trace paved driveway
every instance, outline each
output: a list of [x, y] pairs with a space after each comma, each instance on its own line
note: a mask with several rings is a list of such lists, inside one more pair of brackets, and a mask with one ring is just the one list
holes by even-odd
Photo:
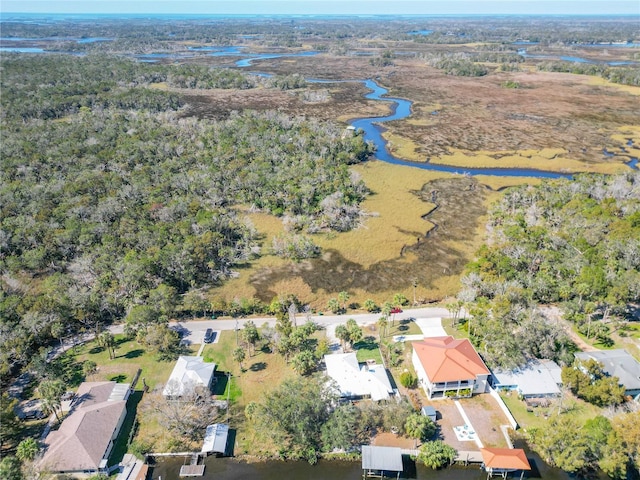
[[442, 319], [438, 317], [436, 318], [416, 318], [415, 323], [420, 328], [423, 333], [424, 337], [440, 337], [448, 335], [442, 326]]

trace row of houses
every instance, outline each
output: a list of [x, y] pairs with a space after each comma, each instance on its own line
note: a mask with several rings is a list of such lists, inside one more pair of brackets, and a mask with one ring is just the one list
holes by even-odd
[[[420, 386], [430, 400], [452, 397], [462, 398], [485, 392], [492, 386], [497, 389], [516, 391], [524, 398], [559, 396], [561, 383], [561, 367], [551, 360], [533, 360], [523, 367], [511, 370], [499, 370], [490, 371], [468, 339], [456, 339], [450, 336], [426, 338], [421, 341], [412, 342], [412, 364], [416, 372]], [[370, 398], [374, 400], [386, 399], [397, 392], [392, 387], [384, 366], [373, 364], [359, 364], [354, 353], [325, 355], [325, 361], [328, 375], [334, 380], [344, 398]], [[620, 384], [624, 386], [626, 395], [636, 397], [640, 395], [640, 363], [624, 349], [603, 351], [581, 352], [575, 355], [578, 360], [595, 360], [601, 363], [606, 374], [619, 378]]]
[[[560, 393], [560, 367], [552, 361], [534, 361], [522, 368], [508, 371], [499, 370], [491, 372], [468, 340], [444, 336], [427, 338], [412, 343], [413, 348], [412, 361], [420, 385], [429, 399], [470, 397], [474, 394], [487, 392], [491, 383], [497, 389], [515, 390], [525, 398], [554, 396]], [[41, 463], [48, 471], [64, 473], [92, 473], [108, 471], [108, 460], [127, 413], [126, 404], [131, 391], [129, 384], [112, 382], [86, 382], [80, 385], [74, 397], [65, 404], [68, 414], [58, 429], [49, 433], [44, 442], [44, 454]], [[324, 357], [328, 376], [333, 380], [343, 398], [370, 398], [375, 401], [387, 399], [397, 393], [384, 366], [371, 362], [359, 364], [355, 353], [329, 354]], [[172, 399], [199, 388], [207, 390], [212, 386], [216, 364], [204, 362], [200, 357], [181, 356], [177, 361], [163, 391], [165, 398]], [[618, 377], [628, 396], [640, 396], [640, 363], [623, 350], [576, 353], [576, 358], [583, 360], [593, 359], [602, 363], [604, 369], [609, 375]], [[210, 443], [220, 442], [220, 430], [214, 428], [207, 433]]]

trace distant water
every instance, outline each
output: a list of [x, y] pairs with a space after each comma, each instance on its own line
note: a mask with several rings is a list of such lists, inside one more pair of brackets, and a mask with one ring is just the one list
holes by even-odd
[[546, 59], [544, 58], [553, 59], [558, 59], [562, 61], [575, 63], [596, 64], [603, 64], [611, 66], [636, 65], [638, 62], [626, 61], [620, 61], [602, 62], [594, 60], [587, 59], [582, 57], [573, 56], [538, 54], [529, 54], [525, 48], [522, 48], [517, 50], [517, 54], [525, 58]]
[[409, 166], [421, 169], [460, 174], [527, 177], [550, 178], [571, 177], [571, 175], [541, 170], [518, 168], [467, 168], [424, 162], [412, 162], [394, 156], [387, 148], [387, 142], [382, 135], [384, 128], [380, 124], [386, 122], [405, 118], [410, 115], [412, 102], [408, 100], [399, 98], [383, 97], [388, 91], [371, 80], [365, 80], [364, 85], [373, 91], [365, 96], [366, 98], [391, 103], [392, 114], [385, 117], [362, 118], [354, 120], [351, 124], [357, 129], [363, 129], [365, 140], [370, 141], [376, 146], [375, 158], [385, 162], [397, 165]]
[[0, 47], [0, 52], [17, 53], [47, 53], [44, 49], [40, 48], [32, 47]]

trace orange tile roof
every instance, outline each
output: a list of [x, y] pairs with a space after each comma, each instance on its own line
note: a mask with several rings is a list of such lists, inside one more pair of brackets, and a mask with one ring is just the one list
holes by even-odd
[[488, 369], [468, 339], [455, 339], [451, 336], [426, 338], [422, 341], [413, 342], [412, 346], [424, 368], [430, 382], [442, 382], [475, 379], [477, 375], [490, 374]]
[[525, 453], [523, 449], [493, 448], [481, 448], [481, 452], [483, 459], [486, 468], [501, 469], [527, 470], [531, 470], [531, 468]]

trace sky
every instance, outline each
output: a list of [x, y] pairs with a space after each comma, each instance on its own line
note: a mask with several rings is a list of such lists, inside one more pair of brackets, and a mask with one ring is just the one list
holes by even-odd
[[85, 14], [89, 13], [152, 14], [261, 14], [265, 15], [286, 14], [347, 14], [351, 15], [388, 14], [552, 14], [600, 15], [609, 14], [638, 16], [640, 24], [640, 0], [439, 0], [275, 0], [101, 0], [0, 0], [0, 15], [10, 13], [69, 13]]

